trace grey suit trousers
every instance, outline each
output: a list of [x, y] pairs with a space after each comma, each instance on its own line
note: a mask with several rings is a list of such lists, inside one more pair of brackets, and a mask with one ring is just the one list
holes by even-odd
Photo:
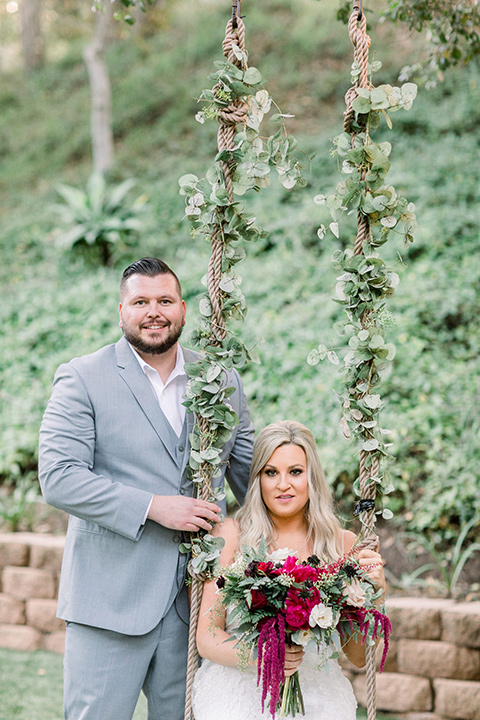
[[188, 634], [188, 625], [180, 618], [174, 602], [165, 616], [153, 630], [143, 635], [133, 636], [70, 622], [67, 623], [65, 663], [64, 672], [65, 696], [64, 720], [131, 720], [134, 712], [142, 685], [148, 701], [148, 720], [183, 720], [184, 713]]

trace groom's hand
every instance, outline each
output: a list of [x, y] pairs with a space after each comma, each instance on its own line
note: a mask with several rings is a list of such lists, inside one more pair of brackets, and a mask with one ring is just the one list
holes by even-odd
[[148, 518], [167, 528], [194, 532], [200, 529], [212, 530], [213, 524], [220, 521], [221, 508], [213, 503], [198, 499], [181, 496], [168, 496], [154, 495], [148, 514]]

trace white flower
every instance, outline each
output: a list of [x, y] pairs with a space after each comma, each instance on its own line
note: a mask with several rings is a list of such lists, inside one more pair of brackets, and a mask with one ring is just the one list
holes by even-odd
[[347, 603], [353, 606], [358, 607], [364, 607], [366, 598], [365, 592], [360, 583], [355, 577], [342, 591], [342, 594], [346, 597]]
[[267, 559], [273, 562], [283, 562], [290, 556], [295, 556], [295, 551], [288, 548], [282, 548], [274, 551], [267, 556]]
[[294, 643], [303, 647], [306, 647], [311, 640], [314, 639], [314, 635], [312, 631], [303, 629], [295, 632], [292, 636], [292, 640]]
[[324, 603], [320, 603], [313, 607], [310, 614], [309, 620], [309, 624], [312, 628], [316, 625], [322, 628], [328, 628], [332, 626], [334, 622], [333, 613], [331, 609], [323, 604]]

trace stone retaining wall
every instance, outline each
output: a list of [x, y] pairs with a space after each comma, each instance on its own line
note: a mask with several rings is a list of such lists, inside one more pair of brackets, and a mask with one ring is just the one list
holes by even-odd
[[62, 653], [64, 649], [65, 622], [56, 618], [58, 584], [65, 537], [28, 533], [0, 533], [0, 647], [22, 650], [31, 650], [44, 649]]
[[[393, 634], [384, 670], [381, 674], [377, 674], [377, 706], [379, 711], [388, 712], [408, 720], [480, 720], [480, 602], [457, 603], [452, 600], [441, 600], [399, 597], [388, 599], [387, 611], [392, 624]], [[365, 673], [356, 669], [347, 661], [343, 661], [342, 665], [352, 681], [359, 704], [366, 705]], [[382, 647], [378, 647], [377, 660], [381, 657]]]
[[[377, 675], [377, 709], [410, 720], [480, 720], [480, 602], [456, 603], [452, 600], [389, 598], [387, 608], [394, 630], [384, 672]], [[62, 653], [64, 648], [64, 623], [55, 616], [57, 594], [64, 538], [30, 533], [0, 534], [0, 647], [22, 650], [45, 649]], [[351, 678], [359, 703], [365, 704], [365, 674], [344, 660], [342, 664], [347, 675]]]

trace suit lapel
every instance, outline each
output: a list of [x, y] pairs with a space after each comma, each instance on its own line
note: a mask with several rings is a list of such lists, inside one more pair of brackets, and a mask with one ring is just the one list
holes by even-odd
[[116, 343], [117, 364], [120, 375], [131, 391], [141, 409], [147, 417], [171, 458], [178, 465], [175, 449], [175, 444], [178, 439], [161, 409], [150, 385], [148, 380], [124, 337]]

